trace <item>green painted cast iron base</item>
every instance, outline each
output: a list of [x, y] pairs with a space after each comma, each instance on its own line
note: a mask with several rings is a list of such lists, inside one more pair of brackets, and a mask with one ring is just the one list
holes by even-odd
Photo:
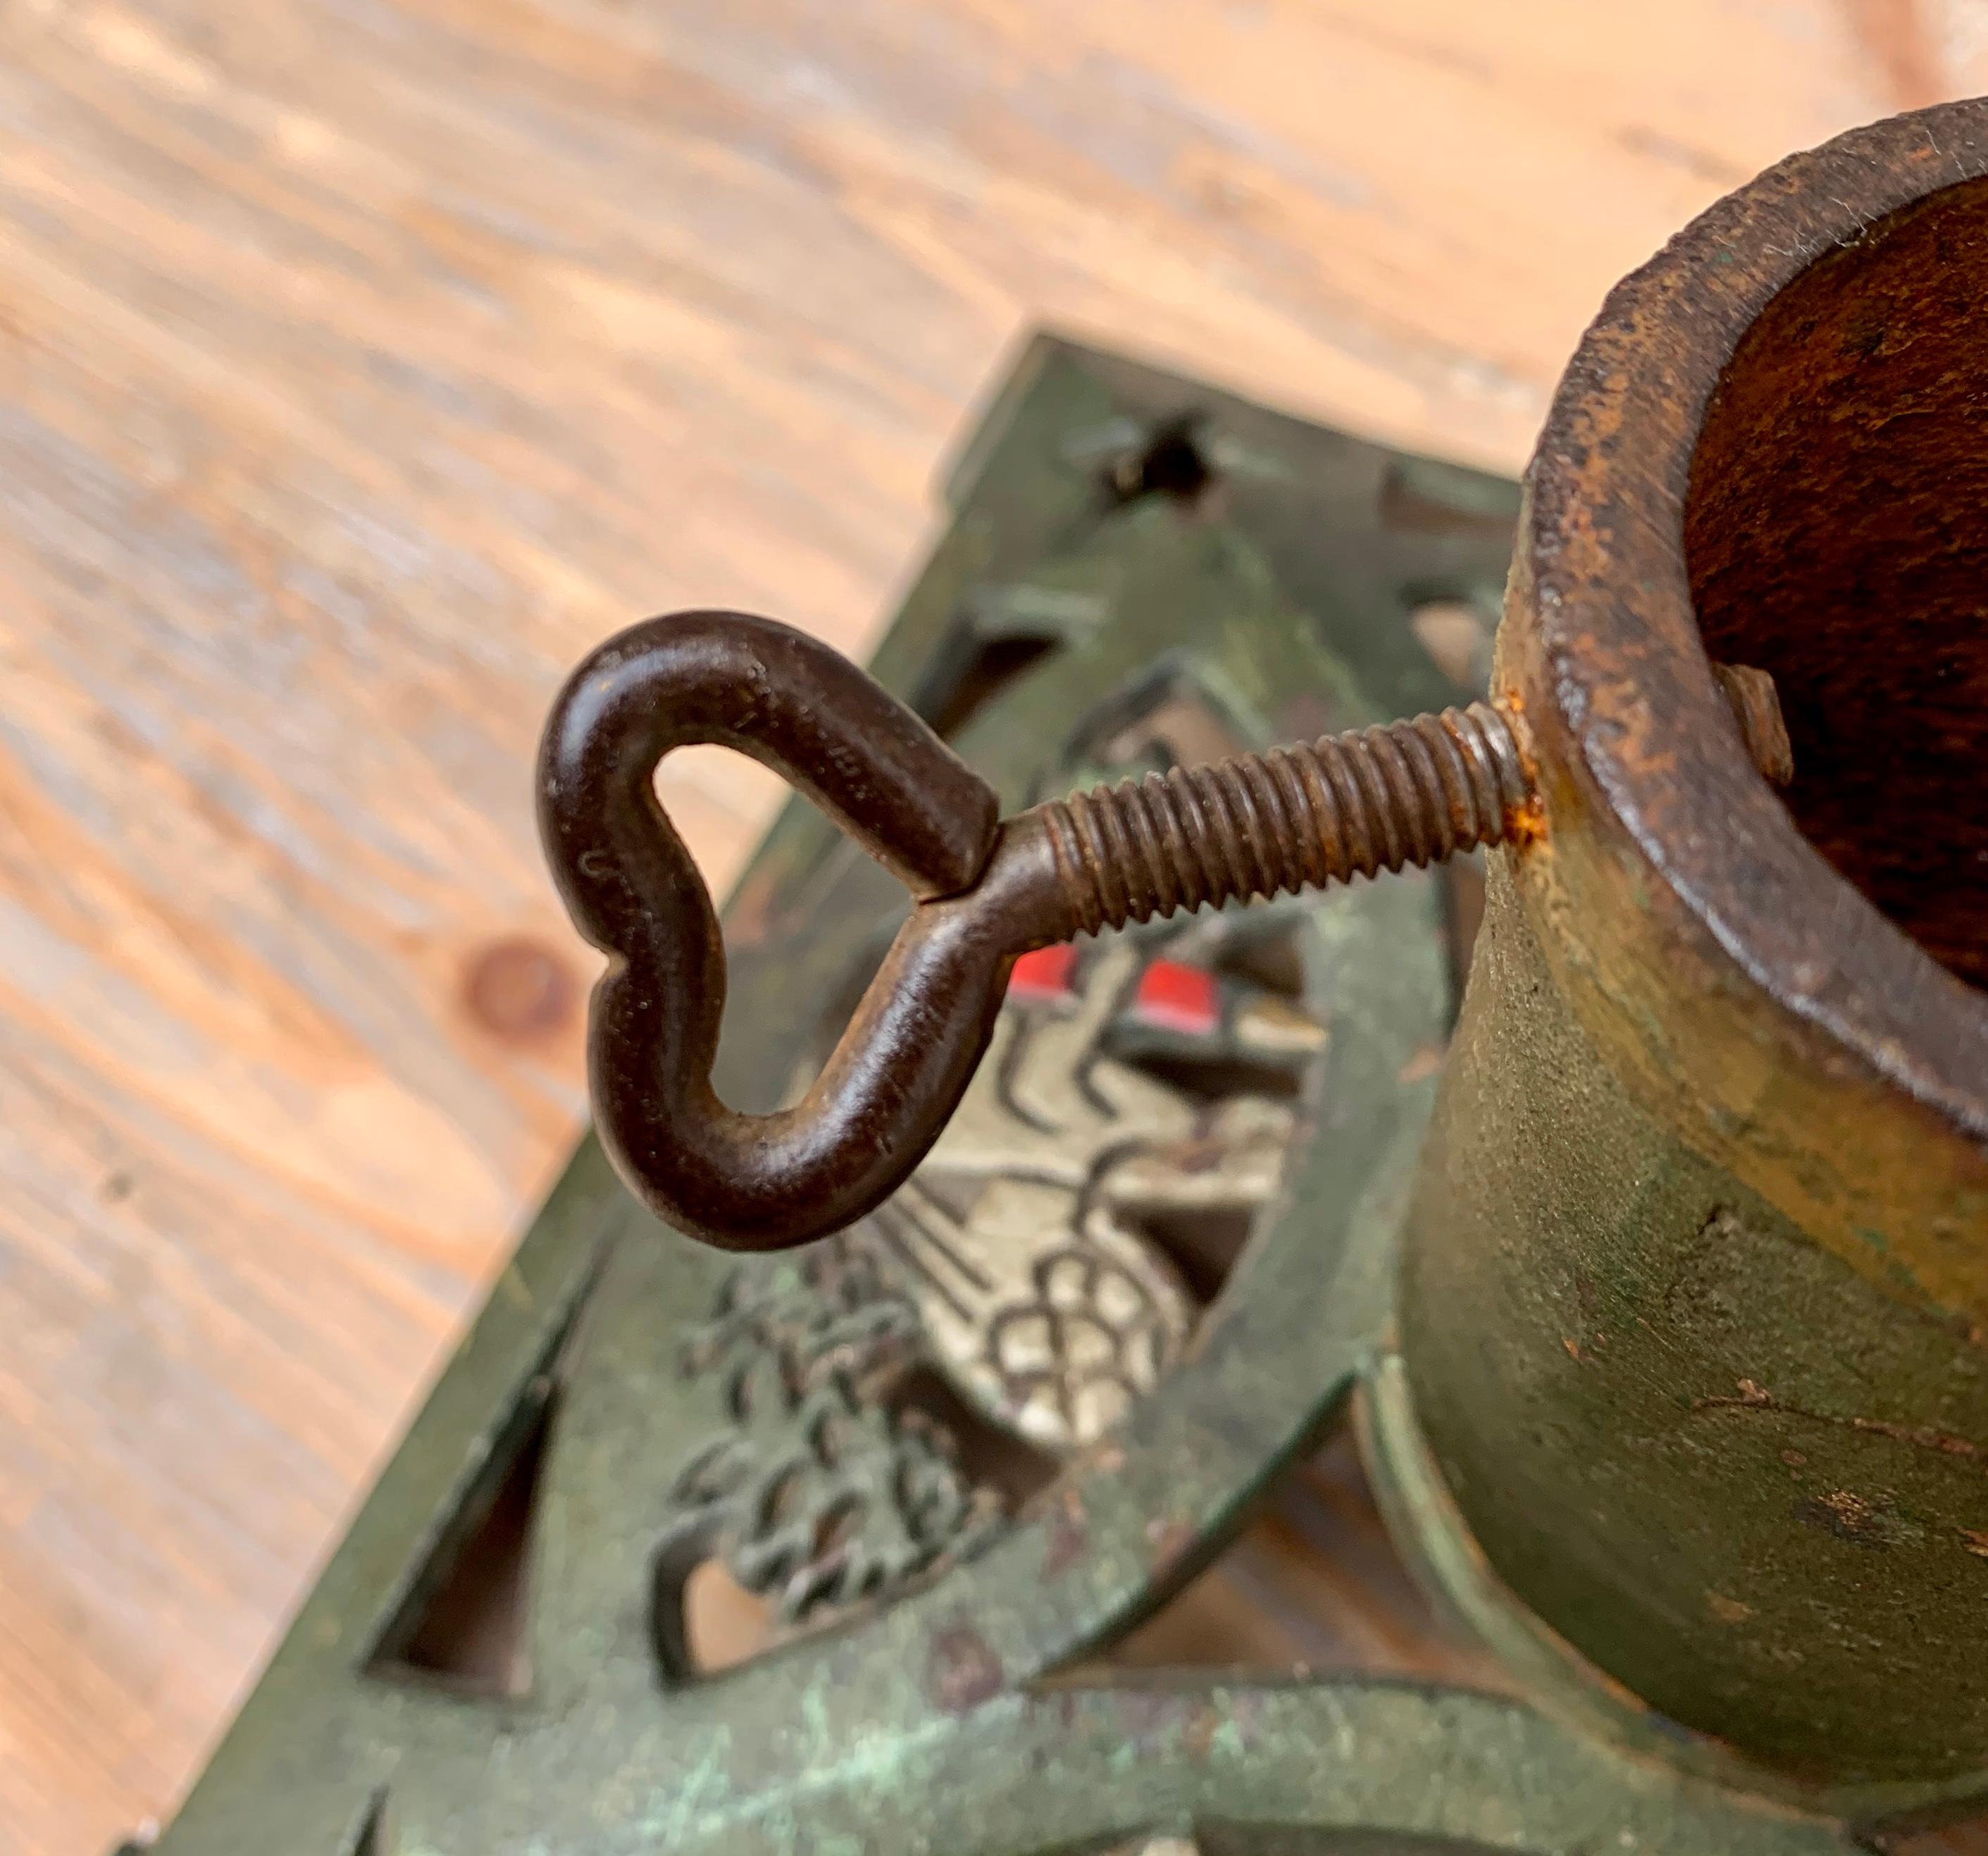
[[1979, 1814], [1984, 1797], [1978, 1779], [1945, 1786], [1865, 1784], [1804, 1787], [1740, 1757], [1725, 1743], [1668, 1721], [1589, 1661], [1523, 1602], [1499, 1578], [1450, 1495], [1418, 1421], [1408, 1376], [1399, 1354], [1387, 1350], [1376, 1356], [1363, 1378], [1355, 1409], [1362, 1451], [1392, 1536], [1409, 1554], [1419, 1580], [1453, 1620], [1488, 1646], [1539, 1707], [1571, 1730], [1611, 1746], [1629, 1758], [1665, 1765], [1733, 1793], [1783, 1803], [1792, 1811], [1863, 1825], [1934, 1823]]
[[[1811, 1856], [1845, 1847], [1835, 1826], [1716, 1785], [1512, 1700], [1353, 1676], [1270, 1682], [1097, 1674], [1095, 1658], [1210, 1563], [1285, 1468], [1337, 1423], [1389, 1331], [1398, 1231], [1451, 1021], [1467, 889], [1418, 876], [1055, 951], [1019, 969], [982, 1082], [932, 1157], [884, 1211], [817, 1251], [744, 1262], [691, 1245], [637, 1211], [591, 1142], [583, 1144], [160, 1848], [165, 1856], [724, 1856], [901, 1851], [1017, 1856], [1191, 1837], [1205, 1851], [1476, 1851]], [[1101, 777], [1444, 705], [1482, 681], [1517, 505], [1513, 485], [1351, 440], [1108, 357], [1046, 340], [1030, 347], [951, 478], [952, 520], [874, 666], [996, 783], [1008, 808]], [[736, 1107], [770, 1106], [808, 1069], [895, 926], [897, 887], [799, 803], [782, 815], [726, 912], [735, 1001], [720, 1089]]]
[[1988, 1800], [1980, 1740], [1988, 1716], [1979, 1606], [1988, 1586], [1977, 1531], [1988, 1519], [1977, 1435], [1985, 1407], [1978, 1340], [1875, 1288], [1631, 1102], [1560, 1000], [1506, 869], [1493, 865], [1471, 982], [1405, 1228], [1398, 1282], [1399, 1352], [1378, 1379], [1368, 1434], [1397, 1538], [1416, 1543], [1436, 1590], [1533, 1692], [1564, 1716], [1729, 1786], [1861, 1824], [1963, 1814]]

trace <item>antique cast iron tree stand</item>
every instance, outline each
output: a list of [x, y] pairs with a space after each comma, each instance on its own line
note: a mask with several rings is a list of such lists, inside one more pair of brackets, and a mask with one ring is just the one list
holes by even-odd
[[[653, 1212], [734, 1252], [698, 1248], [657, 1228], [585, 1148], [175, 1826], [172, 1851], [1066, 1851], [1182, 1836], [1209, 1850], [1818, 1852], [1981, 1800], [1988, 1787], [1988, 813], [1974, 802], [1988, 715], [1988, 371], [1973, 317], [1988, 282], [1988, 107], [1966, 103], [1884, 123], [1786, 162], [1712, 210], [1612, 295], [1564, 380], [1523, 488], [1398, 456], [1053, 344], [1037, 347], [955, 479], [955, 521], [867, 678], [783, 628], [718, 614], [651, 621], [581, 666], [548, 726], [541, 787], [549, 853], [576, 922], [611, 958], [596, 1005], [593, 1079], [604, 1145]], [[1354, 1408], [1399, 1536], [1538, 1703], [1354, 1677], [1128, 1682], [1095, 1656], [1207, 1563], [1282, 1468]], [[690, 740], [725, 740], [779, 765], [826, 811], [789, 808], [718, 925], [653, 792], [658, 756]], [[772, 1608], [763, 1643], [720, 1672], [700, 1643], [692, 1587], [714, 1565]], [[507, 1606], [482, 1600], [478, 1663], [436, 1627], [507, 1504], [519, 1510]], [[1418, 868], [1485, 844], [1484, 918], [1446, 1062], [1463, 898]], [[1515, 516], [1519, 533], [1486, 700], [1470, 686]], [[1386, 870], [1403, 875], [1175, 923], [1172, 913]]]

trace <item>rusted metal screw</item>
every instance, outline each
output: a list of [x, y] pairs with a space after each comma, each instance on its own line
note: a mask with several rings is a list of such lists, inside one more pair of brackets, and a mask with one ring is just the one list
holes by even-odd
[[[916, 717], [843, 658], [786, 626], [735, 613], [693, 613], [651, 621], [604, 645], [573, 676], [555, 707], [541, 754], [540, 815], [549, 857], [573, 920], [612, 960], [593, 1002], [590, 1055], [597, 1130], [627, 1180], [655, 1211], [688, 1232], [729, 1248], [773, 1250], [829, 1234], [874, 1207], [915, 1166], [953, 1111], [989, 1040], [1013, 960], [1033, 948], [1159, 915], [1419, 865], [1544, 828], [1511, 719], [1487, 703], [1100, 787], [1001, 820], [994, 792]], [[905, 882], [917, 903], [836, 1050], [800, 1105], [762, 1117], [733, 1113], [710, 1083], [726, 980], [718, 920], [690, 855], [657, 806], [652, 774], [661, 754], [694, 740], [719, 742], [756, 755], [789, 775]], [[1753, 758], [1767, 777], [1785, 781], [1793, 770], [1770, 680], [1761, 672], [1723, 667], [1718, 678]]]
[[1428, 863], [1509, 835], [1529, 803], [1529, 784], [1506, 718], [1490, 704], [1476, 705], [1123, 782], [1038, 807], [1051, 836], [1074, 931], [1090, 932], [1231, 899], [1263, 896]]
[[[1276, 894], [1432, 862], [1523, 833], [1536, 807], [1518, 746], [1504, 713], [1490, 703], [1477, 704], [1125, 781], [1035, 808], [1050, 835], [1073, 933], [1098, 931], [1209, 904]], [[1754, 669], [1719, 666], [1714, 671], [1756, 767], [1777, 784], [1792, 778], [1792, 757], [1770, 677]]]

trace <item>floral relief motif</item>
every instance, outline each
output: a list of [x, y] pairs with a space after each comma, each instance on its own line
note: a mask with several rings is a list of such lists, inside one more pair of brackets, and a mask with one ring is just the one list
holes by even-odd
[[[973, 1420], [1053, 1461], [1104, 1437], [1181, 1359], [1207, 1291], [1170, 1251], [1165, 1233], [1246, 1221], [1276, 1191], [1297, 1125], [1296, 1079], [1324, 1046], [1326, 1029], [1293, 995], [1225, 964], [1245, 926], [1260, 946], [1266, 917], [1262, 911], [1214, 918], [1172, 933], [1111, 936], [1086, 947], [1054, 947], [1019, 962], [988, 1055], [952, 1122], [914, 1177], [873, 1215], [823, 1246], [735, 1265], [710, 1317], [688, 1340], [682, 1370], [712, 1397], [714, 1428], [670, 1487], [668, 1536], [718, 1551], [740, 1585], [773, 1601], [780, 1626], [894, 1588], [989, 1539], [1013, 1502], [962, 1451], [961, 1411], [935, 1413], [905, 1390], [937, 1375]], [[1299, 925], [1295, 913], [1268, 919], [1286, 940]]]

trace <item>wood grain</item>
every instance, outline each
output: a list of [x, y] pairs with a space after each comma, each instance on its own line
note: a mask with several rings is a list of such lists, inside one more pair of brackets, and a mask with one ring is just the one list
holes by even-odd
[[[1606, 286], [1700, 205], [1787, 149], [1968, 77], [1988, 36], [1963, 0], [1916, 9], [1905, 54], [1873, 52], [1896, 8], [1824, 0], [1682, 0], [1632, 9], [1574, 0], [1107, 0], [1078, 9], [1040, 0], [12, 0], [0, 26], [0, 1853], [82, 1856], [171, 1806], [570, 1143], [582, 1111], [576, 999], [587, 972], [541, 877], [526, 800], [530, 744], [562, 667], [629, 618], [694, 601], [770, 610], [860, 649], [927, 531], [935, 469], [1024, 329], [1051, 321], [1369, 434], [1510, 469], [1520, 463], [1555, 373]], [[671, 772], [671, 795], [715, 875], [735, 867], [773, 794], [708, 757]]]

